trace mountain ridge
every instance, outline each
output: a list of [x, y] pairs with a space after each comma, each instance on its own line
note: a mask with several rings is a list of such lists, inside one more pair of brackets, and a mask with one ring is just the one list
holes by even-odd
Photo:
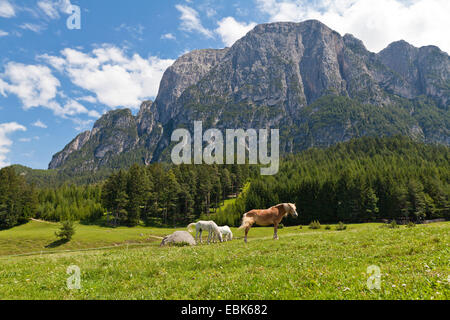
[[258, 128], [279, 127], [282, 131], [282, 152], [300, 151], [311, 146], [329, 145], [359, 136], [403, 134], [423, 141], [450, 144], [449, 131], [450, 63], [448, 54], [433, 45], [417, 48], [402, 40], [394, 42], [378, 53], [369, 52], [362, 41], [349, 34], [342, 36], [316, 19], [299, 23], [287, 22], [263, 24], [257, 26], [229, 48], [195, 50], [180, 57], [164, 74], [155, 101], [144, 101], [136, 117], [127, 109], [113, 110], [102, 116], [95, 124], [92, 130], [81, 133], [60, 152], [54, 155], [49, 168], [64, 168], [81, 171], [96, 170], [101, 167], [120, 168], [133, 162], [147, 163], [167, 159], [171, 131], [178, 127], [192, 128], [193, 120], [205, 121], [205, 126], [220, 128]]

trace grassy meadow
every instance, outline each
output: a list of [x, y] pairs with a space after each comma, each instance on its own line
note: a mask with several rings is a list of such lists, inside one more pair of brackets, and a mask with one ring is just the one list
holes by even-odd
[[[230, 242], [190, 247], [159, 248], [160, 238], [175, 230], [139, 227], [115, 229], [77, 224], [75, 237], [68, 243], [56, 245], [54, 233], [59, 227], [55, 224], [34, 221], [6, 231], [0, 231], [0, 299], [450, 299], [450, 279], [449, 222], [391, 229], [378, 224], [349, 225], [346, 230], [339, 231], [333, 226], [329, 229], [312, 230], [307, 227], [285, 227], [279, 231], [280, 241], [272, 240], [273, 228], [253, 228], [250, 232], [247, 246], [242, 241], [243, 231], [233, 229], [236, 239]], [[81, 290], [69, 290], [65, 283], [69, 276], [66, 271], [69, 265], [77, 265], [81, 271]], [[381, 271], [381, 289], [368, 290], [367, 285], [369, 265], [377, 265]]]

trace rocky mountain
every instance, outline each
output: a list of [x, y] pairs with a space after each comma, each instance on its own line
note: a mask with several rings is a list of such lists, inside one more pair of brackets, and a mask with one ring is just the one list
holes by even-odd
[[358, 136], [403, 134], [423, 141], [450, 144], [450, 117], [449, 113], [450, 87], [450, 59], [448, 54], [433, 46], [417, 48], [403, 41], [393, 43], [379, 53], [373, 53], [367, 50], [362, 42], [351, 35], [342, 36], [315, 19], [299, 23], [275, 23], [258, 25], [230, 48], [219, 50], [198, 50], [185, 54], [167, 69], [161, 81], [159, 92], [154, 102], [148, 101], [143, 103], [138, 114], [134, 117], [130, 110], [115, 110], [106, 114], [96, 122], [92, 130], [79, 135], [51, 160], [49, 167], [85, 171], [103, 167], [116, 168], [127, 166], [134, 162], [147, 163], [168, 158], [171, 131], [179, 127], [192, 128], [193, 121], [202, 120], [205, 128], [280, 128], [282, 152], [294, 152], [313, 146], [326, 146]]

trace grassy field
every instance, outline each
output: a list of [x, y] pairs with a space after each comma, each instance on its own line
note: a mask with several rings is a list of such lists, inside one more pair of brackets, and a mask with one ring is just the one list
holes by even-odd
[[122, 227], [116, 228], [109, 228], [100, 226], [76, 224], [76, 233], [72, 241], [68, 243], [60, 245], [56, 242], [55, 231], [59, 230], [60, 225], [55, 223], [32, 221], [27, 224], [5, 231], [0, 231], [0, 256], [33, 253], [42, 253], [66, 250], [72, 250], [122, 245], [137, 243], [141, 244], [159, 241], [162, 236], [172, 233], [173, 229], [135, 227], [133, 228]]
[[[77, 233], [71, 242], [58, 247], [46, 247], [55, 240], [54, 232], [58, 225], [32, 221], [25, 225], [0, 233], [0, 299], [450, 299], [449, 233], [450, 223], [442, 223], [390, 229], [377, 224], [350, 225], [346, 231], [336, 231], [334, 226], [329, 230], [311, 230], [306, 227], [290, 227], [279, 230], [280, 241], [271, 240], [273, 228], [255, 228], [250, 231], [249, 243], [245, 245], [241, 238], [244, 233], [240, 230], [232, 230], [238, 239], [225, 243], [187, 247], [159, 248], [159, 237], [171, 233], [174, 229], [138, 228], [121, 228], [113, 229], [94, 226], [77, 225]], [[81, 290], [67, 290], [66, 281], [69, 276], [66, 272], [69, 265], [78, 265], [81, 271]], [[366, 285], [368, 277], [367, 267], [371, 265], [377, 265], [381, 270], [381, 290], [369, 290]], [[88, 248], [112, 246], [108, 248], [82, 251]], [[37, 254], [16, 256], [25, 253]], [[67, 253], [61, 250], [74, 250]]]

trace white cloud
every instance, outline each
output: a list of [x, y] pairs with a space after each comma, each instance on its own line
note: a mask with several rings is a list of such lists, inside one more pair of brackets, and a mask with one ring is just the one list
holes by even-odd
[[37, 2], [37, 4], [40, 9], [51, 19], [59, 19], [60, 17], [60, 13], [63, 13], [70, 14], [72, 5], [70, 0], [42, 0]]
[[139, 55], [135, 54], [131, 57], [126, 56], [124, 52], [118, 48], [110, 46], [107, 46], [93, 50], [91, 53], [84, 53], [80, 51], [68, 48], [61, 51], [62, 57], [40, 56], [45, 60], [59, 70], [62, 70], [74, 84], [95, 94], [95, 100], [112, 108], [119, 107], [123, 107], [138, 108], [142, 101], [156, 96], [163, 73], [175, 61], [170, 59], [160, 59], [156, 57], [143, 58]]
[[0, 31], [0, 37], [6, 36], [10, 34], [9, 33], [5, 31], [1, 30]]
[[48, 0], [42, 0], [44, 1], [40, 1], [37, 3], [39, 8], [50, 18], [53, 19], [57, 19], [60, 17], [58, 7], [56, 6], [54, 1]]
[[80, 131], [82, 131], [87, 130], [91, 128], [94, 121], [92, 120], [83, 120], [78, 118], [74, 118], [73, 121], [75, 125], [75, 130]]
[[163, 35], [162, 34], [161, 39], [174, 40], [177, 38], [171, 33], [168, 33]]
[[98, 113], [94, 111], [90, 111], [74, 100], [68, 100], [63, 107], [56, 101], [57, 95], [65, 97], [63, 93], [58, 91], [61, 84], [59, 80], [55, 77], [47, 66], [39, 65], [26, 65], [14, 62], [10, 62], [6, 65], [4, 74], [0, 74], [0, 94], [7, 96], [8, 93], [16, 95], [21, 101], [25, 110], [37, 107], [44, 107], [52, 110], [55, 115], [65, 118], [78, 114], [86, 114], [93, 117], [97, 117]]
[[91, 117], [97, 118], [101, 116], [100, 115], [97, 111], [93, 110], [89, 110], [78, 102], [74, 100], [71, 99], [66, 103], [61, 111], [62, 112], [64, 116], [72, 116], [80, 114], [86, 114]]
[[47, 125], [40, 120], [38, 120], [32, 124], [33, 126], [45, 129], [47, 128]]
[[96, 98], [92, 96], [85, 96], [77, 98], [77, 100], [81, 101], [85, 101], [93, 104], [98, 102]]
[[26, 127], [23, 126], [15, 122], [9, 122], [11, 123], [6, 123], [0, 124], [0, 168], [7, 166], [10, 164], [7, 160], [7, 159], [6, 155], [10, 152], [10, 148], [13, 142], [8, 137], [8, 135], [14, 132], [19, 131], [26, 131]]
[[391, 42], [403, 39], [416, 46], [437, 45], [443, 50], [450, 52], [450, 38], [447, 33], [450, 28], [450, 20], [448, 16], [450, 9], [450, 0], [416, 0], [412, 1], [392, 0], [363, 1], [351, 0], [318, 0], [313, 2], [300, 0], [256, 0], [259, 9], [268, 15], [271, 22], [280, 21], [301, 21], [309, 19], [317, 19], [342, 34], [349, 33], [364, 41], [369, 50], [377, 52], [383, 49]]
[[0, 0], [0, 17], [6, 18], [10, 18], [15, 16], [15, 10], [12, 4], [7, 0]]
[[188, 6], [182, 5], [175, 5], [176, 9], [181, 12], [181, 18], [180, 16], [181, 22], [180, 29], [187, 32], [192, 32], [196, 31], [200, 33], [209, 38], [213, 38], [213, 32], [205, 28], [202, 24], [200, 20], [198, 12], [194, 9]]
[[47, 54], [45, 54], [38, 56], [36, 59], [44, 61], [59, 71], [63, 71], [64, 66], [65, 62], [65, 59], [61, 58], [62, 57], [51, 56]]
[[22, 100], [24, 108], [27, 109], [40, 106], [48, 106], [50, 103], [56, 96], [60, 84], [59, 80], [52, 75], [51, 71], [48, 67], [39, 65], [26, 65], [14, 62], [10, 62], [6, 65], [4, 74], [0, 74], [0, 79], [9, 80], [10, 83], [0, 80], [0, 92], [9, 92], [15, 94]]
[[236, 41], [244, 36], [251, 30], [256, 26], [256, 23], [251, 23], [247, 24], [236, 21], [233, 17], [227, 17], [218, 22], [219, 27], [215, 30], [220, 36], [222, 40], [226, 46], [232, 46]]
[[30, 23], [26, 23], [21, 25], [20, 24], [20, 28], [24, 30], [25, 30], [34, 31], [32, 32], [38, 33], [44, 30], [45, 27], [44, 27], [40, 25]]

